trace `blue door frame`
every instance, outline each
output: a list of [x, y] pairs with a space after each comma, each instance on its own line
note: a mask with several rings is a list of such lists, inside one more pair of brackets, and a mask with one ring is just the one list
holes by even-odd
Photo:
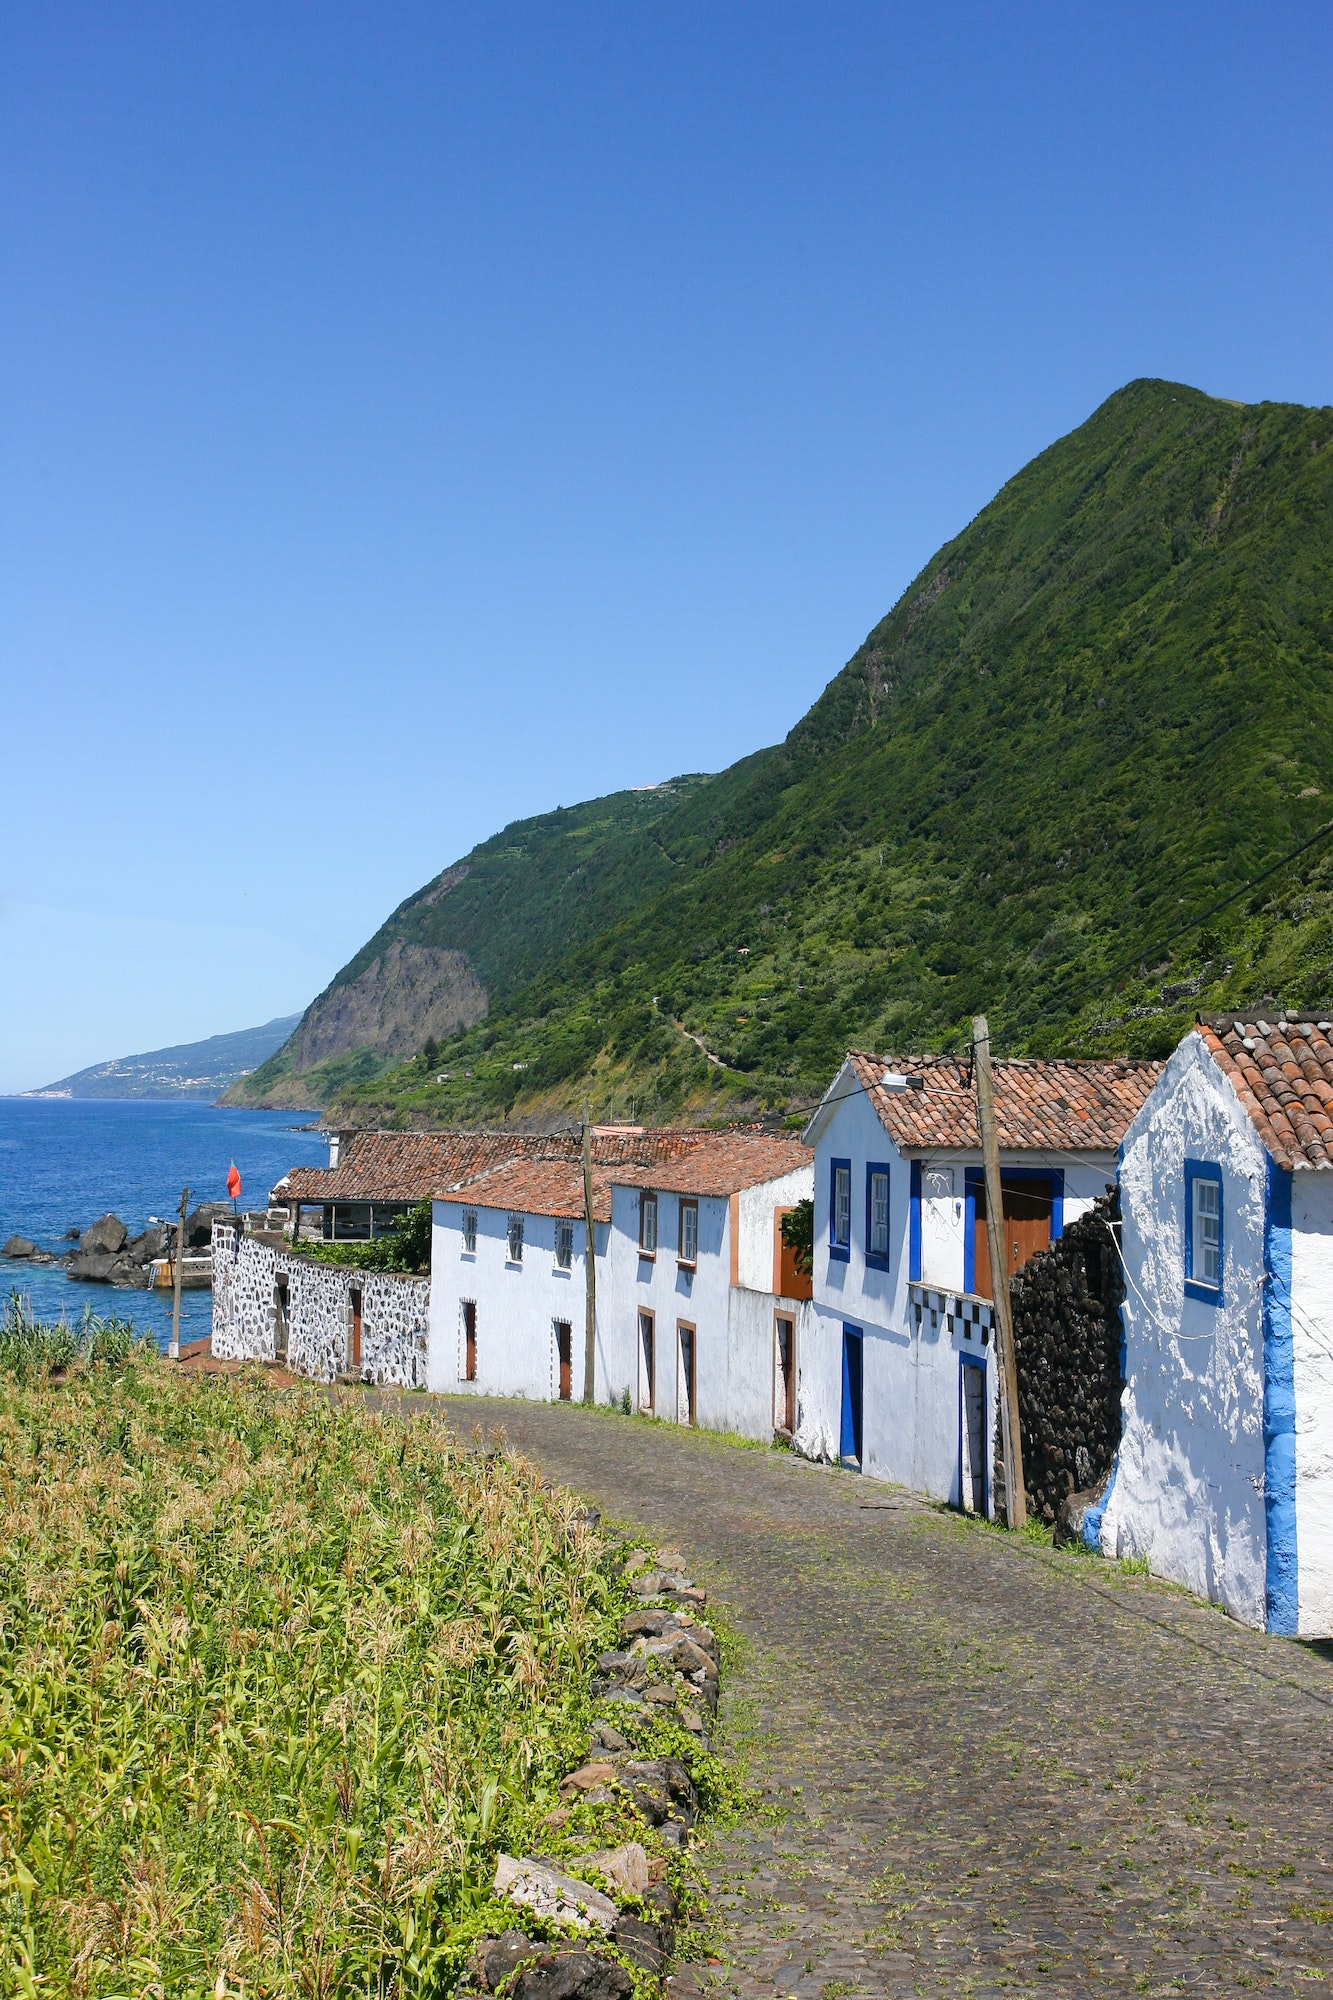
[[843, 1326], [842, 1387], [840, 1438], [840, 1457], [853, 1460], [863, 1466], [863, 1337], [861, 1329], [848, 1325]]

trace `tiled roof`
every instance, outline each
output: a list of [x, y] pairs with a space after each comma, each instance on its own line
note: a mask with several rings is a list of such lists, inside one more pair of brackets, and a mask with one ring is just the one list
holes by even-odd
[[419, 1202], [432, 1197], [440, 1189], [497, 1162], [559, 1143], [539, 1136], [500, 1132], [442, 1132], [362, 1131], [343, 1135], [337, 1168], [294, 1168], [279, 1185], [287, 1201], [319, 1202], [365, 1200]]
[[656, 1158], [608, 1166], [608, 1178], [618, 1185], [638, 1186], [689, 1195], [724, 1197], [813, 1165], [814, 1152], [796, 1137], [728, 1132], [679, 1134], [687, 1143], [679, 1148], [665, 1149]]
[[[1136, 1060], [1093, 1060], [993, 1059], [998, 1144], [1004, 1150], [1114, 1151], [1161, 1071], [1161, 1063]], [[901, 1151], [981, 1147], [974, 1088], [964, 1060], [895, 1058], [851, 1050], [848, 1061], [887, 1132]], [[924, 1080], [921, 1087], [886, 1089], [882, 1080], [886, 1072]]]
[[[637, 1133], [595, 1133], [593, 1144], [594, 1217], [608, 1221], [612, 1185], [644, 1187], [689, 1195], [724, 1197], [813, 1164], [813, 1152], [797, 1139], [762, 1134], [662, 1129]], [[583, 1190], [579, 1140], [547, 1142], [553, 1147], [565, 1146], [565, 1162], [527, 1158], [500, 1165], [464, 1183], [457, 1195], [471, 1203], [532, 1213], [583, 1215]]]
[[1333, 1021], [1302, 1018], [1244, 1020], [1213, 1016], [1199, 1021], [1197, 1030], [1216, 1063], [1223, 1070], [1273, 1158], [1282, 1168], [1329, 1168], [1333, 1161]]
[[[581, 1160], [577, 1157], [565, 1160], [513, 1160], [491, 1168], [471, 1178], [447, 1197], [470, 1207], [497, 1209], [535, 1215], [582, 1218], [586, 1210]], [[610, 1184], [603, 1169], [593, 1167], [593, 1220], [608, 1223], [611, 1213]]]

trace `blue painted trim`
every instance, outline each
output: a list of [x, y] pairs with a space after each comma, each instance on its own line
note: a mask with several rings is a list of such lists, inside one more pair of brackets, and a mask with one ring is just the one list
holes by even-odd
[[[962, 1370], [969, 1367], [979, 1369], [983, 1375], [983, 1419], [989, 1432], [989, 1410], [984, 1381], [986, 1366], [985, 1357], [960, 1352], [958, 1431], [958, 1455], [959, 1477], [958, 1504], [961, 1508], [961, 1483], [964, 1443], [965, 1394]], [[984, 1520], [990, 1520], [989, 1461], [989, 1439], [984, 1435], [982, 1458], [982, 1502], [979, 1516]]]
[[909, 1220], [909, 1282], [920, 1282], [922, 1277], [922, 1176], [921, 1161], [914, 1159], [910, 1163]]
[[1051, 1226], [1050, 1234], [1052, 1243], [1063, 1235], [1064, 1223], [1065, 1177], [1063, 1168], [1052, 1168], [1050, 1172], [1052, 1195]]
[[[1186, 1157], [1184, 1164], [1185, 1205], [1184, 1228], [1184, 1246], [1185, 1296], [1216, 1306], [1223, 1304], [1222, 1272], [1224, 1268], [1225, 1238], [1225, 1209], [1222, 1191], [1222, 1173], [1219, 1163]], [[1216, 1286], [1195, 1280], [1193, 1268], [1194, 1214], [1194, 1188], [1199, 1179], [1215, 1183], [1219, 1190], [1219, 1281]]]
[[[830, 1158], [828, 1255], [838, 1261], [848, 1261], [850, 1254], [851, 1170], [850, 1158]], [[839, 1169], [845, 1169], [848, 1176], [848, 1244], [840, 1245], [836, 1239], [836, 1177]]]
[[865, 1263], [867, 1268], [888, 1273], [891, 1267], [891, 1237], [885, 1232], [889, 1248], [884, 1255], [871, 1254], [871, 1175], [882, 1171], [886, 1178], [886, 1224], [891, 1216], [892, 1177], [889, 1163], [885, 1161], [868, 1161], [865, 1170]]
[[1263, 1354], [1264, 1376], [1264, 1490], [1266, 1537], [1266, 1622], [1269, 1633], [1296, 1636], [1299, 1621], [1295, 1431], [1294, 1359], [1292, 1325], [1291, 1173], [1278, 1167], [1270, 1158], [1267, 1162], [1264, 1223]]
[[976, 1200], [978, 1190], [984, 1186], [984, 1170], [979, 1167], [966, 1167], [964, 1179], [965, 1194], [964, 1235], [964, 1292], [971, 1295], [976, 1294], [975, 1249], [975, 1234]]

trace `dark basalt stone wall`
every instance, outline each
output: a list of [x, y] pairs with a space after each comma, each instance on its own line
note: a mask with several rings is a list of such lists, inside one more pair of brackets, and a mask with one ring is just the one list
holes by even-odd
[[1030, 1259], [1011, 1287], [1025, 1482], [1029, 1513], [1052, 1525], [1067, 1494], [1093, 1486], [1109, 1470], [1120, 1438], [1122, 1388], [1120, 1305], [1124, 1296], [1122, 1264], [1112, 1232], [1119, 1222], [1118, 1192], [1111, 1192], [1070, 1225], [1049, 1249]]

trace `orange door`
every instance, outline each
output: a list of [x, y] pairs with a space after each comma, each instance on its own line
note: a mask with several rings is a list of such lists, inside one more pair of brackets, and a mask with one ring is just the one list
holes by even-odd
[[[1052, 1184], [1047, 1180], [1009, 1182], [1001, 1177], [1006, 1263], [1011, 1278], [1022, 1269], [1030, 1257], [1049, 1246], [1051, 1240]], [[974, 1283], [976, 1295], [986, 1298], [992, 1297], [988, 1225], [984, 1184], [975, 1189], [974, 1258]]]
[[572, 1333], [570, 1323], [556, 1322], [559, 1371], [559, 1400], [572, 1400]]
[[362, 1336], [362, 1291], [354, 1287], [351, 1291], [351, 1346], [350, 1365], [353, 1373], [359, 1371], [361, 1364]]
[[787, 1208], [778, 1208], [774, 1215], [774, 1289], [780, 1297], [811, 1300], [813, 1291], [811, 1274], [801, 1272], [797, 1267], [795, 1249], [784, 1241], [782, 1235], [782, 1220], [791, 1211]]

